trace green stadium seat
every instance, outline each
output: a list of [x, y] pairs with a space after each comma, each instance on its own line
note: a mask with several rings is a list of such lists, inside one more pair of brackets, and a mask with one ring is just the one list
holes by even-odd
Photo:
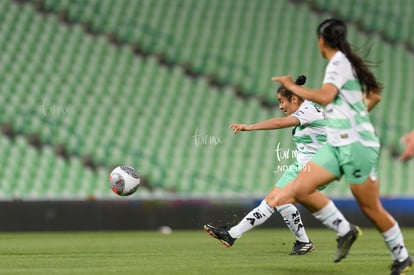
[[[326, 62], [320, 58], [316, 43], [315, 27], [322, 18], [310, 12], [307, 5], [294, 5], [290, 2], [265, 0], [257, 2], [245, 0], [215, 1], [198, 1], [184, 0], [177, 4], [162, 0], [139, 3], [127, 0], [43, 1], [52, 16], [45, 16], [35, 11], [34, 4], [16, 5], [9, 0], [0, 2], [1, 37], [8, 42], [1, 45], [0, 89], [1, 123], [11, 123], [21, 136], [37, 133], [46, 145], [40, 152], [31, 148], [24, 139], [0, 142], [5, 153], [0, 160], [21, 176], [15, 185], [7, 185], [0, 193], [0, 198], [14, 197], [33, 198], [115, 198], [107, 184], [108, 169], [100, 168], [93, 172], [82, 166], [81, 156], [90, 155], [102, 168], [127, 163], [137, 168], [156, 188], [152, 191], [142, 188], [135, 196], [145, 197], [170, 195], [171, 190], [189, 196], [262, 196], [273, 187], [280, 174], [273, 172], [278, 164], [274, 150], [279, 141], [288, 146], [291, 142], [290, 131], [245, 133], [234, 137], [227, 125], [234, 122], [254, 122], [281, 115], [277, 110], [276, 85], [269, 80], [274, 74], [308, 75], [308, 87], [319, 87]], [[398, 142], [402, 134], [414, 126], [405, 115], [412, 110], [414, 96], [409, 93], [414, 84], [409, 75], [413, 68], [413, 57], [402, 45], [392, 46], [379, 38], [361, 34], [350, 24], [351, 41], [373, 41], [373, 59], [381, 58], [382, 63], [374, 70], [384, 84], [383, 102], [373, 113], [373, 119], [385, 148]], [[387, 1], [378, 1], [374, 8], [372, 3], [347, 0], [349, 8], [338, 9], [342, 1], [314, 1], [330, 11], [339, 10], [344, 18], [354, 22], [364, 9], [363, 25], [375, 32], [384, 32], [398, 41], [407, 41], [412, 18], [407, 18], [399, 32], [395, 31], [395, 21], [380, 19], [371, 9], [379, 13], [409, 12], [414, 6], [405, 1], [406, 8], [393, 10]], [[381, 177], [387, 179], [384, 193], [394, 195], [414, 193], [403, 179], [412, 176], [412, 166], [401, 166], [393, 159], [381, 156]], [[147, 57], [137, 57], [129, 45], [113, 46], [104, 36], [112, 32], [124, 42], [137, 43], [151, 54]], [[198, 128], [201, 135], [221, 137], [222, 144], [194, 145], [194, 134]], [[73, 157], [66, 161], [55, 156], [52, 147], [62, 143]], [[196, 78], [186, 76], [179, 65], [187, 63], [203, 76]], [[231, 86], [240, 86], [253, 97], [247, 100], [234, 96]], [[206, 79], [211, 74], [229, 85], [223, 88], [213, 88]], [[348, 188], [342, 185], [331, 189], [331, 195], [350, 196]], [[156, 54], [161, 54], [177, 64], [170, 68], [159, 64]], [[59, 21], [57, 14], [66, 10], [73, 24], [67, 26]], [[275, 103], [273, 110], [265, 109], [258, 103], [261, 96]], [[83, 23], [90, 23], [97, 35], [88, 34], [83, 27]], [[19, 171], [20, 163], [28, 167], [26, 171]]]

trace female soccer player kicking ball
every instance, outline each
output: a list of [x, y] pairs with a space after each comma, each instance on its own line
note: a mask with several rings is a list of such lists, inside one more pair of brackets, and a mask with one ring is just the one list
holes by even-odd
[[[339, 212], [328, 198], [316, 191], [318, 187], [323, 186], [343, 176], [349, 184], [352, 193], [365, 216], [372, 221], [383, 237], [393, 259], [391, 270], [391, 275], [404, 274], [412, 268], [412, 260], [405, 246], [402, 234], [398, 224], [388, 211], [383, 208], [379, 196], [379, 182], [377, 178], [377, 169], [380, 147], [379, 140], [370, 121], [367, 110], [372, 108], [379, 100], [380, 85], [361, 57], [353, 52], [347, 38], [347, 32], [346, 25], [340, 19], [327, 19], [320, 24], [317, 29], [318, 43], [321, 55], [329, 61], [321, 88], [312, 90], [296, 85], [289, 76], [278, 76], [271, 79], [280, 82], [282, 86], [299, 96], [325, 106], [327, 121], [327, 144], [313, 156], [308, 164], [311, 168], [300, 172], [295, 181], [278, 192], [275, 205], [284, 205], [288, 203], [299, 202], [306, 206], [323, 224], [332, 229], [336, 230], [339, 236], [335, 263], [347, 256], [350, 248], [358, 236], [358, 229], [345, 220], [337, 218]], [[323, 199], [314, 200], [314, 194], [322, 195]], [[364, 103], [364, 96], [368, 101], [368, 107]]]
[[[297, 208], [292, 204], [288, 204], [276, 207], [273, 198], [279, 190], [293, 180], [298, 175], [299, 171], [306, 168], [306, 164], [310, 159], [322, 146], [326, 141], [326, 130], [324, 118], [319, 106], [296, 95], [281, 86], [276, 93], [279, 101], [279, 108], [284, 112], [286, 116], [282, 118], [274, 118], [254, 124], [231, 124], [234, 133], [241, 131], [269, 130], [293, 127], [293, 138], [296, 144], [297, 152], [296, 162], [290, 165], [288, 169], [277, 182], [274, 188], [265, 198], [260, 205], [255, 208], [242, 219], [240, 223], [228, 230], [222, 227], [215, 227], [211, 225], [205, 225], [204, 228], [210, 235], [218, 239], [227, 247], [232, 246], [235, 240], [241, 237], [243, 233], [247, 232], [253, 228], [262, 224], [274, 213], [275, 207], [280, 214], [288, 227], [295, 236], [296, 240], [290, 255], [304, 255], [314, 250], [314, 246], [307, 235]], [[302, 76], [295, 82], [299, 85], [305, 84], [306, 77]]]

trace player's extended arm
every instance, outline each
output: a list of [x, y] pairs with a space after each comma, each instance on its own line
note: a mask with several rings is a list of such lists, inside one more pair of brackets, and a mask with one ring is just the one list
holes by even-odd
[[328, 84], [323, 84], [321, 88], [317, 90], [305, 88], [305, 87], [298, 85], [294, 83], [290, 76], [277, 76], [272, 78], [272, 81], [279, 82], [288, 90], [292, 91], [295, 94], [301, 97], [309, 100], [319, 104], [325, 106], [332, 102], [337, 94], [339, 90], [332, 84], [326, 83]]
[[290, 115], [282, 118], [274, 118], [252, 124], [231, 124], [230, 127], [233, 131], [235, 134], [241, 131], [267, 130], [272, 130], [290, 127], [296, 126], [300, 124], [299, 120], [295, 117]]

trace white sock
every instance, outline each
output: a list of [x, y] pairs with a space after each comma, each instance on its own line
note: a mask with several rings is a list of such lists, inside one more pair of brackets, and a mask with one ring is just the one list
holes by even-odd
[[401, 262], [405, 260], [408, 256], [408, 252], [404, 244], [403, 236], [399, 227], [398, 223], [397, 223], [387, 231], [382, 233], [383, 236], [386, 244], [388, 247], [391, 253], [394, 260], [397, 260]]
[[283, 218], [286, 224], [290, 230], [295, 236], [298, 241], [307, 243], [310, 241], [307, 235], [304, 227], [302, 222], [300, 214], [296, 207], [292, 204], [285, 204], [287, 205], [277, 206], [276, 208]]
[[233, 227], [228, 231], [231, 237], [236, 238], [240, 238], [242, 235], [244, 233], [259, 225], [263, 224], [274, 212], [274, 209], [268, 205], [266, 201], [263, 200], [260, 204], [260, 205], [255, 208], [248, 213], [237, 225]]
[[338, 236], [344, 236], [350, 229], [350, 225], [349, 223], [342, 214], [336, 207], [332, 201], [330, 201], [327, 205], [318, 211], [314, 213], [313, 212], [313, 216], [324, 224], [324, 225], [333, 230], [336, 231]]

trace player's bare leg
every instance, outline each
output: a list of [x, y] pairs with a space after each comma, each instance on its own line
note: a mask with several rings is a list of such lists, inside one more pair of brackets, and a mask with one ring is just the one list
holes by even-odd
[[379, 197], [379, 181], [370, 177], [362, 184], [350, 184], [351, 190], [361, 209], [365, 216], [370, 219], [383, 236], [385, 242], [391, 253], [394, 260], [393, 264], [391, 268], [393, 274], [403, 274], [411, 269], [412, 265], [412, 260], [404, 244], [403, 236], [398, 224], [392, 216], [383, 207]]
[[290, 186], [288, 185], [280, 192], [279, 197], [275, 199], [275, 204], [283, 204], [287, 202], [298, 201], [308, 208], [312, 213], [314, 217], [320, 221], [329, 228], [337, 232], [337, 249], [334, 262], [338, 262], [347, 256], [352, 245], [361, 233], [358, 227], [351, 224], [348, 221], [336, 207], [332, 201], [324, 195], [316, 190], [320, 187], [336, 179], [336, 176], [318, 164], [311, 162], [310, 161], [308, 169], [304, 170], [299, 174], [294, 182]]
[[296, 240], [293, 245], [292, 249], [289, 255], [305, 255], [313, 251], [315, 248], [312, 242], [309, 238], [307, 234], [300, 214], [298, 210], [294, 204], [287, 204], [279, 206], [276, 206], [274, 198], [277, 198], [277, 195], [280, 191], [282, 189], [276, 186], [265, 198], [266, 203], [271, 207], [276, 209], [282, 217], [286, 225], [292, 233], [295, 236]]

